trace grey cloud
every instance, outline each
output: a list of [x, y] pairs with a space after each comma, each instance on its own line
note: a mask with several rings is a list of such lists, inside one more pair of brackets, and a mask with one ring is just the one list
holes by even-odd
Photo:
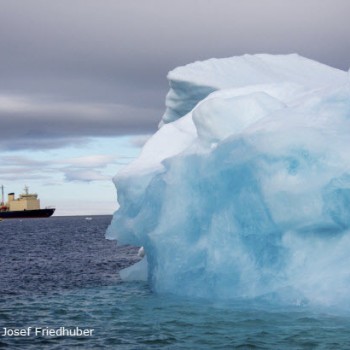
[[45, 165], [41, 165], [35, 164], [37, 162], [33, 162], [33, 165], [26, 161], [23, 165], [20, 162], [9, 165], [7, 165], [1, 161], [0, 181], [10, 181], [19, 180], [23, 181], [30, 180], [50, 180], [56, 172], [53, 168], [47, 167]]
[[70, 158], [62, 160], [56, 163], [68, 164], [73, 167], [80, 168], [87, 168], [98, 167], [100, 168], [105, 167], [110, 164], [115, 162], [117, 157], [109, 155], [104, 155], [98, 154], [100, 155], [93, 155], [81, 157]]
[[15, 179], [19, 179], [23, 181], [28, 180], [52, 180], [52, 175], [56, 175], [63, 176], [65, 180], [69, 182], [74, 181], [79, 181], [86, 182], [111, 180], [112, 175], [104, 173], [107, 166], [126, 163], [127, 157], [119, 157], [101, 154], [96, 154], [87, 156], [43, 161], [37, 160], [29, 157], [19, 156], [4, 156], [0, 157], [1, 170], [0, 175], [0, 181], [10, 181]]
[[120, 164], [120, 160], [122, 160], [126, 157], [116, 157], [109, 155], [98, 154], [100, 155], [93, 155], [81, 157], [71, 158], [61, 160], [54, 163], [57, 164], [62, 164], [66, 166], [60, 168], [60, 170], [64, 175], [65, 181], [70, 182], [74, 182], [78, 181], [82, 182], [103, 181], [111, 181], [112, 177], [111, 175], [107, 175], [100, 170], [112, 164]]
[[39, 137], [35, 136], [31, 137], [24, 137], [20, 135], [13, 134], [8, 136], [4, 139], [0, 140], [0, 151], [11, 151], [32, 150], [43, 150], [56, 149], [63, 148], [69, 146], [75, 146], [79, 147], [85, 145], [91, 140], [89, 138], [71, 137], [59, 137], [55, 138], [51, 137]]
[[129, 142], [132, 146], [141, 147], [149, 140], [151, 136], [150, 134], [145, 134], [147, 135], [139, 135], [131, 137]]
[[111, 181], [112, 177], [110, 176], [103, 175], [100, 171], [92, 170], [71, 170], [65, 172], [65, 180], [69, 182], [79, 181], [80, 182], [104, 181]]
[[23, 173], [18, 172], [18, 168], [17, 171], [6, 173], [1, 175], [0, 178], [3, 181], [9, 181], [9, 182], [17, 180], [22, 180], [20, 181], [27, 180], [50, 180], [51, 177], [50, 176], [34, 174], [25, 174], [25, 176], [23, 176]]
[[157, 110], [109, 103], [104, 104], [60, 102], [43, 99], [22, 98], [14, 96], [0, 96], [0, 114], [1, 118], [0, 139], [0, 149], [15, 150], [23, 148], [32, 149], [55, 148], [86, 142], [86, 137], [101, 136], [111, 136], [142, 133], [146, 130], [155, 131], [161, 110]]
[[3, 167], [16, 166], [25, 166], [30, 168], [35, 167], [39, 167], [47, 165], [47, 161], [39, 161], [27, 158], [28, 157], [20, 156], [4, 156], [0, 158], [1, 163]]
[[[40, 148], [53, 148], [86, 141], [90, 136], [111, 136], [125, 134], [143, 134], [153, 132], [161, 118], [167, 86], [166, 75], [171, 68], [197, 60], [259, 52], [278, 53], [296, 52], [305, 56], [342, 69], [348, 69], [350, 56], [348, 14], [350, 10], [350, 2], [346, 0], [215, 0], [153, 0], [143, 1], [115, 0], [62, 0], [58, 1], [36, 0], [1, 0], [0, 23], [0, 95], [13, 96], [26, 96], [39, 106], [20, 111], [0, 111], [0, 145], [3, 149]], [[80, 112], [67, 108], [68, 104], [82, 107]], [[90, 114], [97, 104], [102, 113]]]

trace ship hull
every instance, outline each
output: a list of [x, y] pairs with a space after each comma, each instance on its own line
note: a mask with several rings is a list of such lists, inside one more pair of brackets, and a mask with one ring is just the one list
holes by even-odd
[[31, 218], [46, 218], [52, 216], [55, 210], [56, 209], [36, 209], [38, 210], [34, 210], [14, 211], [0, 211], [0, 218], [4, 219]]

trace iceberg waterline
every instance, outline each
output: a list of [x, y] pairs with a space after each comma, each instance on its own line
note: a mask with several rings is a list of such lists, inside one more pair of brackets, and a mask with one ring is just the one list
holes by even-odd
[[262, 54], [204, 61], [177, 68], [168, 75], [171, 87], [166, 102], [167, 108], [159, 130], [145, 145], [139, 158], [119, 172], [114, 179], [117, 189], [119, 207], [107, 232], [107, 238], [117, 239], [119, 243], [143, 246], [148, 260], [123, 272], [124, 277], [135, 276], [142, 279], [145, 270], [154, 291], [209, 298], [264, 298], [290, 303], [350, 304], [350, 82], [347, 73], [296, 55], [283, 55], [277, 56]]

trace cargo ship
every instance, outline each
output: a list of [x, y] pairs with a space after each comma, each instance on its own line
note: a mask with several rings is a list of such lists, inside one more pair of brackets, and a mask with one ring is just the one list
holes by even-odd
[[4, 197], [4, 186], [1, 186], [1, 192], [2, 194], [0, 206], [0, 219], [35, 218], [43, 218], [52, 216], [56, 208], [50, 208], [40, 209], [40, 201], [36, 193], [29, 193], [29, 188], [26, 186], [24, 189], [24, 193], [20, 194], [19, 198], [15, 199], [15, 193], [9, 193], [7, 202], [5, 204]]

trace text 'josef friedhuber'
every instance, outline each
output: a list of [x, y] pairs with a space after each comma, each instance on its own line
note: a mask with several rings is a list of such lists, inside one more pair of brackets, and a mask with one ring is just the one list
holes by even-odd
[[3, 327], [2, 330], [1, 336], [16, 337], [40, 336], [47, 337], [57, 337], [61, 336], [72, 337], [88, 337], [93, 335], [94, 329], [88, 328], [82, 328], [76, 327], [72, 328], [60, 327], [58, 328], [40, 327], [12, 328], [7, 327]]

